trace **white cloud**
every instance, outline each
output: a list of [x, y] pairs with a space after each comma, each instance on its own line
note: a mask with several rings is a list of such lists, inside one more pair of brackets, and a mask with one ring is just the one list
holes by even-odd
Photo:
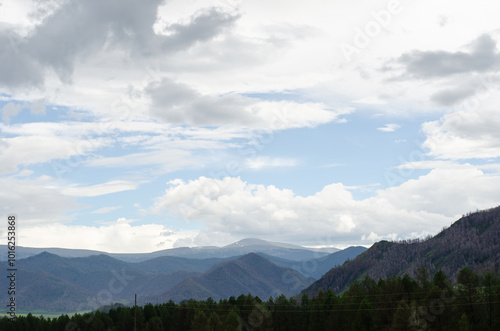
[[[296, 45], [301, 40], [308, 41], [323, 30], [309, 24], [281, 22], [262, 23], [254, 17], [247, 21], [242, 18], [242, 3], [217, 5], [213, 3], [172, 4], [163, 4], [159, 1], [153, 1], [146, 6], [140, 5], [135, 1], [128, 1], [109, 11], [102, 11], [100, 5], [86, 4], [76, 9], [73, 1], [43, 9], [51, 15], [42, 14], [39, 7], [32, 9], [44, 17], [37, 25], [31, 26], [33, 30], [18, 47], [19, 56], [10, 47], [3, 57], [0, 83], [9, 94], [33, 101], [32, 111], [42, 113], [44, 108], [38, 90], [30, 89], [34, 85], [44, 89], [44, 102], [84, 109], [99, 117], [112, 116], [116, 118], [153, 116], [171, 123], [195, 125], [217, 125], [226, 124], [258, 128], [269, 128], [277, 111], [286, 116], [277, 120], [287, 122], [279, 128], [313, 126], [331, 121], [340, 113], [318, 103], [271, 102], [245, 97], [241, 94], [259, 90], [279, 92], [288, 89], [313, 85], [328, 76], [318, 69], [313, 72], [289, 71], [303, 61], [303, 54], [296, 54], [297, 50], [310, 49], [309, 45]], [[86, 26], [84, 35], [75, 31], [74, 26]], [[172, 18], [171, 5], [183, 16]], [[285, 56], [292, 62], [283, 61], [283, 50], [294, 50]], [[9, 39], [17, 42], [22, 38], [14, 33]], [[279, 73], [270, 70], [280, 64]], [[93, 17], [93, 22], [88, 26], [87, 17]], [[55, 79], [50, 73], [55, 73], [59, 79]], [[211, 78], [218, 76], [217, 83]], [[173, 78], [181, 83], [172, 83]], [[321, 53], [309, 51], [317, 56]], [[158, 33], [153, 33], [153, 25]], [[175, 94], [167, 94], [174, 89]]]
[[500, 55], [497, 51], [496, 46], [496, 41], [490, 34], [483, 34], [473, 41], [467, 47], [467, 51], [450, 52], [442, 51], [414, 51], [404, 54], [399, 58], [399, 62], [405, 65], [406, 73], [415, 78], [423, 78], [425, 79], [437, 77], [450, 76], [463, 73], [478, 72], [485, 72], [493, 70], [498, 70], [498, 65], [500, 62]]
[[382, 105], [387, 104], [387, 101], [385, 100], [380, 99], [378, 96], [369, 96], [371, 97], [367, 97], [360, 99], [352, 101], [355, 103], [364, 104], [371, 104]]
[[165, 78], [161, 82], [152, 84], [146, 88], [146, 93], [150, 96], [152, 103], [150, 109], [151, 115], [168, 123], [187, 124], [199, 126], [216, 125], [225, 125], [250, 128], [274, 130], [302, 127], [312, 127], [329, 122], [353, 111], [348, 109], [328, 109], [326, 105], [318, 103], [299, 103], [287, 101], [269, 102], [254, 98], [245, 97], [237, 94], [229, 94], [218, 96], [203, 95], [186, 85], [174, 82]]
[[383, 240], [397, 240], [398, 236], [396, 233], [392, 233], [382, 236], [375, 234], [377, 233], [372, 232], [371, 231], [369, 235], [362, 235], [361, 239], [364, 241], [365, 240], [372, 242], [375, 242]]
[[111, 253], [141, 253], [150, 252], [173, 247], [178, 240], [183, 240], [194, 236], [193, 231], [179, 231], [165, 227], [164, 225], [156, 224], [132, 225], [124, 219], [120, 219], [112, 224], [99, 226], [67, 225], [54, 223], [41, 226], [25, 227], [20, 234], [20, 244], [25, 246], [34, 247], [54, 247], [87, 249], [103, 251]]
[[56, 222], [65, 222], [70, 221], [72, 217], [67, 215], [70, 211], [76, 212], [80, 207], [72, 197], [64, 196], [59, 190], [55, 188], [55, 180], [48, 177], [41, 177], [34, 179], [18, 179], [11, 177], [0, 177], [0, 185], [3, 189], [0, 192], [0, 213], [2, 216], [10, 213], [17, 214], [24, 229], [34, 224], [48, 224]]
[[2, 118], [5, 123], [9, 123], [11, 117], [15, 117], [22, 109], [22, 106], [18, 104], [13, 103], [9, 103], [5, 105], [2, 110]]
[[422, 127], [427, 138], [423, 146], [429, 149], [429, 154], [434, 157], [442, 159], [458, 160], [484, 158], [494, 158], [500, 156], [500, 112], [497, 110], [474, 109], [472, 110], [460, 110], [443, 116], [440, 121], [436, 121], [424, 123]]
[[491, 163], [493, 164], [488, 164], [478, 165], [477, 168], [479, 169], [493, 171], [500, 172], [500, 164], [498, 163]]
[[116, 223], [121, 224], [127, 224], [132, 223], [137, 221], [138, 220], [131, 219], [127, 219], [123, 217], [118, 219], [117, 218]]
[[[54, 123], [46, 122], [21, 124], [8, 126], [0, 123], [0, 130], [11, 137], [0, 139], [0, 173], [6, 174], [15, 172], [22, 166], [50, 163], [54, 171], [53, 175], [61, 176], [81, 166], [96, 167], [120, 167], [153, 166], [156, 172], [165, 173], [188, 167], [196, 167], [203, 164], [202, 156], [193, 156], [194, 151], [201, 155], [203, 151], [215, 151], [238, 146], [231, 140], [241, 138], [250, 138], [256, 134], [227, 128], [208, 129], [204, 128], [186, 128], [147, 121], [121, 121], [86, 122], [67, 121]], [[108, 156], [100, 150], [105, 147], [121, 149], [119, 156]]]
[[68, 196], [81, 197], [93, 197], [98, 196], [130, 190], [134, 190], [138, 187], [140, 183], [122, 180], [116, 180], [100, 184], [90, 186], [76, 187], [70, 187], [62, 189], [62, 193]]
[[397, 187], [389, 188], [378, 193], [376, 199], [382, 199], [389, 202], [397, 208], [413, 213], [427, 212], [450, 218], [472, 211], [494, 207], [500, 204], [500, 174], [487, 174], [472, 165], [461, 165], [452, 168], [434, 169], [427, 174], [416, 179], [409, 180]]
[[[152, 82], [160, 82], [166, 77], [181, 82], [202, 96], [216, 96], [260, 92], [279, 92], [306, 88], [317, 94], [323, 87], [332, 97], [380, 105], [397, 99], [407, 101], [406, 105], [418, 103], [426, 94], [425, 101], [437, 90], [434, 84], [420, 94], [417, 82], [395, 82], [404, 93], [390, 93], [385, 75], [376, 71], [388, 60], [393, 62], [403, 54], [414, 54], [406, 63], [409, 68], [417, 67], [418, 72], [441, 72], [432, 69], [435, 61], [423, 61], [433, 52], [452, 59], [462, 52], [465, 58], [477, 55], [482, 44], [469, 50], [462, 47], [479, 38], [479, 34], [498, 29], [493, 9], [490, 14], [480, 10], [489, 2], [481, 1], [475, 7], [462, 2], [451, 9], [446, 5], [402, 3], [400, 13], [363, 47], [353, 63], [347, 64], [339, 48], [342, 42], [352, 42], [358, 28], [364, 29], [367, 23], [374, 20], [372, 13], [387, 9], [388, 1], [364, 1], [363, 6], [315, 0], [309, 3], [276, 1], [272, 4], [257, 0], [252, 2], [230, 1], [150, 2], [146, 5], [131, 1], [110, 4], [110, 11], [103, 11], [100, 4], [88, 3], [79, 7], [72, 1], [45, 4], [27, 2], [22, 5], [9, 1], [3, 6], [1, 22], [9, 22], [5, 34], [0, 34], [2, 44], [9, 45], [3, 55], [0, 68], [3, 91], [33, 101], [47, 96], [46, 103], [72, 106], [89, 110], [101, 116], [124, 116], [123, 109], [142, 116], [147, 112], [147, 87]], [[455, 24], [453, 29], [436, 29], [436, 19], [444, 10]], [[388, 111], [415, 111], [399, 107], [382, 107]], [[470, 61], [473, 65], [492, 62]], [[279, 17], [273, 14], [272, 8], [280, 13]], [[469, 13], [466, 20], [461, 12]], [[27, 35], [18, 30], [31, 31]]]
[[64, 137], [48, 136], [20, 136], [11, 138], [3, 138], [0, 147], [2, 152], [0, 155], [0, 174], [6, 174], [16, 172], [20, 165], [29, 165], [49, 162], [55, 159], [68, 159], [73, 157], [79, 160], [71, 160], [72, 165], [81, 162], [80, 157], [92, 151], [107, 145], [109, 141], [103, 138], [89, 139], [65, 139]]
[[13, 176], [17, 177], [28, 177], [34, 174], [34, 171], [26, 169], [20, 171]]
[[447, 161], [436, 161], [432, 160], [430, 161], [418, 161], [408, 162], [395, 167], [397, 169], [409, 170], [412, 169], [434, 169], [439, 168], [439, 169], [460, 167], [460, 165], [456, 163]]
[[246, 168], [254, 170], [260, 170], [265, 168], [286, 167], [291, 167], [295, 166], [299, 163], [296, 159], [286, 158], [273, 157], [261, 156], [257, 156], [257, 157], [246, 160]]
[[40, 100], [35, 100], [35, 102], [33, 102], [30, 108], [30, 112], [33, 114], [40, 115], [44, 115], [45, 113], [45, 103], [46, 103], [45, 99], [38, 99]]
[[119, 209], [123, 207], [121, 206], [113, 206], [111, 207], [103, 207], [95, 210], [91, 213], [103, 214], [111, 212]]
[[397, 124], [391, 123], [390, 124], [386, 124], [384, 127], [380, 127], [376, 129], [383, 132], [393, 132], [400, 128], [401, 126]]
[[[295, 195], [291, 190], [282, 190], [273, 186], [251, 185], [238, 178], [211, 179], [203, 177], [189, 182], [178, 180], [170, 182], [165, 194], [156, 200], [153, 211], [157, 213], [167, 210], [189, 221], [203, 221], [206, 226], [205, 233], [223, 233], [227, 236], [251, 236], [291, 242], [299, 242], [310, 245], [326, 235], [332, 236], [340, 244], [370, 244], [369, 238], [393, 237], [392, 233], [397, 233], [399, 238], [406, 238], [415, 233], [436, 233], [466, 212], [495, 206], [500, 202], [496, 197], [500, 196], [500, 175], [488, 175], [471, 166], [463, 166], [455, 169], [435, 170], [415, 180], [410, 180], [397, 187], [378, 191], [375, 197], [357, 201], [343, 184], [330, 184], [314, 195], [304, 197]], [[370, 233], [376, 231], [376, 237]]]
[[93, 159], [85, 162], [85, 166], [94, 167], [127, 167], [148, 166], [152, 166], [151, 171], [154, 173], [166, 173], [176, 171], [181, 169], [198, 167], [203, 165], [203, 160], [200, 158], [196, 159], [192, 157], [190, 152], [188, 151], [177, 149], [164, 149], [156, 151], [135, 153], [126, 154], [122, 156], [112, 157], [102, 157]]

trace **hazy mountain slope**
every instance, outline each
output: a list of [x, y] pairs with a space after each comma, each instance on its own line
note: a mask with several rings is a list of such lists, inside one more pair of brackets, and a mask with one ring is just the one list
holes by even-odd
[[277, 265], [293, 269], [299, 272], [304, 276], [318, 279], [332, 268], [343, 264], [345, 261], [354, 259], [360, 254], [367, 250], [365, 247], [359, 246], [353, 246], [330, 254], [319, 258], [300, 261], [294, 261], [272, 256], [262, 253], [257, 253]]
[[433, 273], [441, 268], [449, 278], [455, 279], [461, 269], [467, 267], [479, 272], [489, 270], [500, 273], [500, 206], [489, 210], [477, 212], [463, 217], [447, 229], [430, 239], [423, 241], [417, 240], [398, 243], [383, 241], [377, 243], [355, 259], [331, 270], [303, 292], [314, 295], [320, 290], [331, 289], [337, 293], [342, 292], [356, 279], [364, 278], [366, 275], [375, 279], [386, 278], [396, 275], [401, 276], [406, 273], [413, 277], [417, 268], [423, 264]]
[[133, 264], [128, 263], [114, 259], [106, 255], [101, 255], [79, 258], [65, 258], [45, 252], [35, 256], [18, 261], [18, 267], [20, 271], [30, 271], [48, 274], [82, 288], [92, 292], [97, 292], [103, 289], [107, 289], [111, 279], [116, 278], [115, 274], [126, 274], [128, 282], [136, 278], [141, 278], [142, 273], [138, 272]]
[[189, 271], [178, 271], [170, 274], [157, 274], [147, 275], [144, 280], [145, 281], [134, 282], [133, 289], [134, 294], [137, 294], [138, 305], [144, 305], [148, 303], [155, 302], [158, 294], [167, 291], [183, 281], [199, 275], [202, 273]]
[[204, 272], [214, 265], [228, 260], [232, 258], [215, 258], [199, 259], [167, 256], [160, 257], [145, 261], [134, 263], [135, 267], [143, 272], [150, 273], [170, 273], [179, 271]]
[[[115, 259], [106, 255], [100, 255], [81, 258], [66, 258], [45, 252], [38, 255], [17, 261], [16, 284], [18, 288], [16, 295], [16, 300], [19, 304], [19, 309], [38, 309], [50, 311], [69, 311], [94, 309], [100, 306], [114, 302], [131, 303], [136, 293], [141, 298], [165, 292], [182, 281], [200, 273], [187, 270], [176, 270], [170, 266], [174, 272], [168, 273], [162, 273], [156, 272], [136, 263], [129, 263]], [[0, 286], [4, 289], [8, 288], [8, 280], [5, 276], [0, 279]], [[0, 299], [3, 303], [8, 301], [7, 291], [0, 291]], [[200, 263], [200, 269], [205, 270], [209, 268], [210, 262]], [[157, 268], [162, 268], [160, 261]]]
[[332, 268], [336, 267], [341, 265], [348, 260], [352, 260], [367, 250], [367, 248], [362, 246], [352, 246], [340, 251], [331, 254], [325, 257], [318, 259], [318, 263], [316, 267], [312, 261], [312, 265], [308, 267], [306, 271], [310, 270], [310, 273], [305, 275], [317, 278], [322, 276]]
[[[48, 274], [29, 271], [19, 271], [18, 269], [16, 283], [16, 307], [17, 311], [30, 311], [40, 309], [50, 311], [74, 311], [81, 310], [86, 303], [88, 298], [92, 297], [93, 293], [75, 285]], [[1, 301], [6, 303], [9, 297], [6, 290], [0, 294]], [[7, 289], [6, 284], [2, 281], [2, 288]]]
[[290, 295], [295, 294], [303, 288], [311, 283], [313, 279], [308, 279], [296, 271], [291, 269], [277, 266], [268, 260], [254, 253], [251, 253], [234, 260], [222, 263], [213, 267], [202, 275], [190, 278], [180, 283], [173, 288], [157, 298], [157, 301], [161, 302], [170, 300], [179, 301], [189, 298], [202, 299], [209, 297], [216, 299], [227, 298], [231, 296], [237, 296], [250, 293], [255, 296], [268, 299], [267, 298], [281, 294]]

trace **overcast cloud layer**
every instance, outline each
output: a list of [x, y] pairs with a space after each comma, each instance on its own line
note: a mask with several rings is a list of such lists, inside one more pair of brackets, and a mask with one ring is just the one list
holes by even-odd
[[252, 1], [224, 0], [202, 1], [160, 0], [51, 1], [11, 0], [0, 2], [0, 218], [15, 213], [19, 219], [19, 245], [98, 249], [111, 252], [143, 252], [181, 246], [224, 245], [248, 236], [312, 246], [370, 245], [380, 239], [406, 239], [435, 234], [465, 213], [500, 205], [500, 34], [496, 4], [486, 1], [365, 1], [358, 3], [315, 1]]

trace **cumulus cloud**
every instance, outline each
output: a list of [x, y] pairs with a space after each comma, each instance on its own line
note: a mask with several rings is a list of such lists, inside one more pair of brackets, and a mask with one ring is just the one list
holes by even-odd
[[152, 84], [146, 88], [146, 91], [151, 98], [152, 104], [150, 111], [156, 117], [172, 123], [200, 125], [220, 125], [232, 123], [247, 123], [251, 125], [257, 120], [250, 112], [242, 111], [246, 107], [251, 104], [250, 98], [246, 98], [239, 95], [211, 96], [206, 96], [202, 95], [195, 90], [186, 85], [174, 82], [168, 79], [164, 79], [160, 82]]
[[[45, 176], [34, 179], [9, 177], [0, 177], [0, 186], [9, 190], [0, 190], [0, 217], [6, 219], [7, 215], [16, 214], [20, 222], [18, 244], [23, 246], [34, 247], [52, 247], [75, 248], [75, 243], [79, 243], [77, 248], [99, 250], [110, 252], [148, 252], [174, 247], [178, 241], [186, 240], [195, 236], [195, 231], [183, 231], [167, 227], [160, 224], [152, 224], [132, 225], [130, 220], [122, 217], [113, 222], [98, 226], [71, 225], [72, 214], [84, 207], [76, 202], [75, 198], [62, 193], [63, 189], [58, 186], [54, 178]], [[107, 213], [118, 209], [121, 207], [104, 207], [93, 212], [97, 213]], [[0, 229], [0, 237], [7, 235], [5, 229]]]
[[468, 108], [475, 108], [479, 102], [483, 102], [491, 97], [498, 89], [500, 85], [500, 76], [496, 73], [491, 73], [478, 76], [464, 77], [458, 81], [451, 78], [444, 88], [440, 88], [441, 90], [431, 95], [430, 100], [441, 106], [450, 106], [452, 105], [456, 107], [462, 106]]
[[496, 46], [496, 42], [489, 34], [484, 34], [479, 37], [468, 46], [469, 52], [460, 51], [456, 52], [438, 51], [415, 51], [404, 54], [397, 60], [405, 66], [407, 75], [411, 77], [429, 79], [427, 78], [444, 77], [461, 73], [484, 72], [500, 69], [500, 55], [497, 51]]
[[173, 247], [178, 240], [184, 240], [193, 236], [193, 231], [180, 231], [168, 228], [160, 224], [153, 224], [133, 225], [124, 218], [110, 224], [95, 227], [97, 226], [70, 225], [53, 223], [40, 226], [26, 227], [22, 229], [21, 245], [28, 245], [31, 247], [53, 247], [54, 243], [58, 243], [57, 247], [66, 248], [74, 248], [74, 243], [78, 241], [78, 248], [96, 250], [112, 253], [145, 253]]
[[[416, 50], [402, 54], [393, 62], [385, 66], [384, 69], [393, 72], [399, 71], [399, 76], [392, 81], [399, 82], [406, 81], [410, 84], [420, 84], [417, 89], [424, 93], [419, 96], [428, 99], [439, 106], [453, 106], [468, 98], [480, 96], [491, 92], [493, 84], [498, 87], [500, 67], [500, 53], [497, 48], [497, 42], [493, 34], [482, 34], [459, 51], [430, 50], [422, 51]], [[416, 94], [412, 97], [417, 97], [418, 91], [407, 91], [407, 99], [409, 93]]]
[[2, 52], [0, 52], [0, 86], [6, 87], [21, 86], [36, 86], [40, 87], [44, 80], [42, 67], [26, 50], [26, 41], [20, 36], [14, 32], [2, 30], [0, 30], [0, 42], [2, 46]]
[[[130, 220], [120, 218], [114, 222], [97, 227], [60, 224], [69, 218], [61, 216], [67, 211], [78, 208], [74, 200], [51, 187], [51, 181], [46, 178], [34, 180], [0, 179], [2, 187], [12, 187], [7, 194], [0, 194], [2, 205], [2, 214], [15, 213], [24, 220], [23, 241], [28, 246], [45, 247], [57, 241], [59, 247], [72, 247], [77, 241], [80, 248], [97, 249], [113, 252], [131, 252], [131, 247], [136, 247], [138, 251], [150, 251], [182, 245], [196, 246], [222, 244], [244, 237], [254, 236], [270, 240], [294, 242], [306, 245], [317, 245], [327, 240], [329, 245], [348, 245], [359, 244], [368, 245], [379, 239], [402, 239], [434, 234], [466, 212], [496, 206], [500, 195], [500, 175], [486, 173], [471, 165], [457, 165], [433, 170], [427, 174], [396, 187], [378, 191], [376, 196], [363, 200], [354, 199], [347, 186], [338, 183], [325, 186], [321, 191], [309, 196], [298, 196], [291, 190], [247, 183], [238, 178], [211, 179], [204, 177], [186, 182], [180, 179], [169, 182], [164, 194], [156, 199], [152, 212], [177, 216], [188, 222], [201, 222], [203, 229], [182, 232], [157, 224], [140, 225], [132, 226]], [[118, 208], [112, 207], [96, 210], [100, 213], [112, 211]], [[22, 203], [19, 196], [26, 200]]]
[[467, 82], [465, 82], [462, 86], [445, 89], [433, 94], [431, 97], [431, 100], [440, 105], [444, 106], [456, 104], [465, 98], [472, 96], [476, 87], [475, 85]]
[[462, 160], [466, 159], [493, 158], [500, 156], [500, 113], [496, 110], [481, 110], [463, 110], [448, 114], [444, 116], [438, 121], [433, 121], [424, 123], [422, 128], [427, 137], [424, 143], [424, 147], [428, 148], [430, 155], [441, 159]]
[[[202, 221], [206, 227], [203, 231], [205, 237], [210, 233], [217, 233], [232, 237], [253, 236], [275, 240], [295, 242], [311, 245], [328, 235], [338, 244], [372, 244], [371, 239], [398, 234], [398, 238], [408, 238], [420, 234], [436, 233], [444, 226], [448, 225], [463, 213], [473, 210], [495, 206], [499, 201], [495, 198], [500, 196], [500, 176], [486, 174], [471, 166], [462, 166], [455, 169], [434, 169], [428, 174], [404, 183], [400, 186], [378, 191], [375, 197], [363, 200], [355, 200], [348, 188], [338, 183], [325, 186], [321, 191], [309, 196], [298, 196], [290, 190], [277, 188], [273, 186], [253, 185], [236, 178], [228, 177], [220, 180], [203, 177], [187, 182], [180, 180], [171, 181], [163, 196], [157, 198], [152, 211], [158, 213], [166, 211], [173, 213], [188, 221]], [[203, 236], [197, 239], [203, 241]]]
[[176, 23], [165, 26], [162, 32], [169, 37], [163, 43], [162, 48], [168, 51], [173, 50], [185, 49], [196, 43], [211, 39], [218, 35], [225, 29], [233, 25], [240, 15], [233, 15], [219, 11], [218, 9], [212, 8], [212, 9], [203, 11], [191, 19], [190, 24], [182, 24]]
[[[295, 47], [295, 42], [317, 34], [318, 29], [301, 25], [275, 23], [271, 26], [251, 23], [249, 28], [236, 26], [242, 16], [235, 7], [224, 2], [210, 8], [201, 2], [189, 5], [168, 3], [165, 7], [194, 7], [183, 13], [183, 19], [162, 12], [163, 2], [159, 0], [118, 2], [111, 0], [81, 2], [70, 0], [39, 6], [32, 15], [37, 23], [30, 25], [30, 32], [22, 36], [14, 31], [0, 30], [0, 41], [9, 46], [0, 56], [0, 86], [10, 94], [18, 94], [41, 102], [33, 103], [32, 112], [40, 114], [44, 111], [40, 93], [35, 93], [33, 87], [43, 90], [46, 104], [57, 100], [58, 104], [76, 106], [100, 117], [143, 117], [151, 116], [164, 122], [184, 125], [215, 126], [229, 125], [257, 129], [268, 129], [275, 124], [279, 129], [314, 126], [332, 121], [342, 112], [319, 103], [299, 103], [287, 101], [272, 102], [243, 96], [249, 89], [253, 92], [260, 89], [278, 91], [315, 84], [320, 76], [313, 73], [268, 72], [270, 65], [283, 56], [282, 50]], [[241, 73], [252, 85], [237, 80]], [[301, 82], [291, 84], [288, 75]], [[263, 70], [252, 70], [256, 66]]]
[[70, 0], [64, 2], [39, 24], [25, 38], [13, 32], [0, 31], [0, 42], [7, 46], [0, 56], [0, 84], [7, 87], [29, 85], [42, 86], [49, 70], [55, 72], [63, 82], [71, 82], [76, 60], [82, 60], [111, 48], [120, 49], [133, 58], [144, 58], [188, 48], [197, 43], [209, 40], [234, 23], [239, 17], [213, 8], [200, 11], [185, 24], [173, 24], [167, 27], [169, 31], [168, 35], [156, 34], [153, 27], [157, 19], [158, 6], [163, 2], [159, 0], [138, 1], [130, 0], [117, 2], [111, 0], [82, 2]]
[[379, 192], [374, 199], [378, 199], [390, 202], [398, 210], [404, 210], [414, 214], [424, 212], [448, 218], [456, 217], [469, 211], [491, 208], [500, 204], [499, 198], [500, 188], [500, 175], [485, 173], [474, 166], [465, 164], [453, 167], [446, 165], [442, 168], [435, 168], [427, 174], [416, 179], [411, 179], [397, 187], [393, 187]]

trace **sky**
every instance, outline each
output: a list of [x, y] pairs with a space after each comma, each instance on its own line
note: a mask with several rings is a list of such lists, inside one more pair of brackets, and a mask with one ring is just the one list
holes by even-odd
[[380, 240], [400, 240], [434, 235], [467, 213], [500, 205], [500, 41], [499, 4], [490, 1], [396, 0], [373, 1], [219, 0], [88, 0], [1, 0], [0, 5], [0, 218], [5, 220], [0, 236], [6, 240], [8, 215], [17, 216], [17, 246], [93, 249], [109, 252], [148, 252], [183, 246], [222, 246], [247, 237], [314, 247], [369, 246]]

